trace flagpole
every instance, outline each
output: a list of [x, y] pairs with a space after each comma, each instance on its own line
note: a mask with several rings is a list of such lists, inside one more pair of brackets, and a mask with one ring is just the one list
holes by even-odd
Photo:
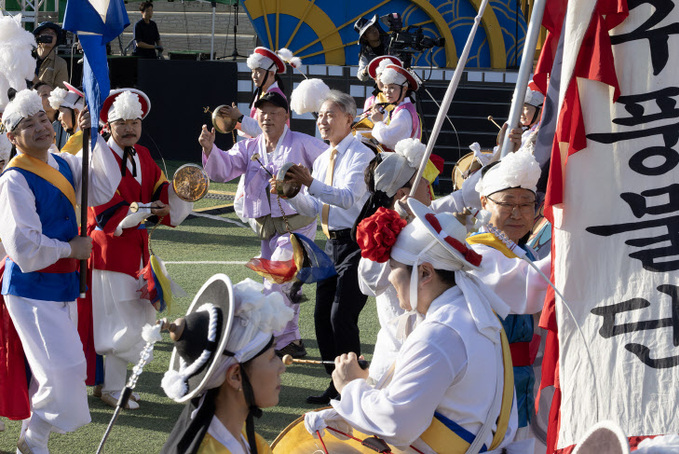
[[535, 0], [533, 7], [524, 45], [521, 63], [518, 74], [509, 115], [507, 122], [508, 126], [505, 135], [501, 152], [501, 158], [504, 157], [513, 150], [513, 145], [509, 138], [512, 129], [517, 128], [523, 107], [526, 90], [533, 67], [533, 61], [541, 26], [544, 11], [547, 0]]
[[458, 63], [443, 99], [430, 137], [427, 146], [426, 150], [417, 173], [409, 195], [413, 197], [417, 190], [418, 185], [421, 179], [428, 161], [445, 119], [465, 67], [472, 45], [477, 30], [484, 12], [489, 0], [483, 0], [479, 8], [478, 12], [462, 53], [458, 61]]
[[[81, 221], [80, 232], [80, 237], [87, 237], [88, 211], [89, 162], [91, 134], [91, 128], [85, 128], [82, 136], [83, 142], [82, 167], [81, 191], [80, 223]], [[80, 298], [85, 298], [87, 289], [87, 260], [80, 260]]]

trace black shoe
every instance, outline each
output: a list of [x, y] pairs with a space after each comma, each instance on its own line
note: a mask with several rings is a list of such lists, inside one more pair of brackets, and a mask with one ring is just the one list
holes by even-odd
[[279, 350], [275, 350], [275, 353], [281, 358], [286, 355], [289, 355], [296, 359], [302, 358], [306, 356], [307, 352], [305, 348], [302, 340], [300, 340], [298, 344], [292, 342], [286, 346]]
[[295, 281], [292, 285], [288, 293], [288, 296], [292, 304], [299, 304], [307, 299], [303, 298], [302, 287], [303, 283], [300, 281]]
[[332, 382], [329, 387], [320, 395], [316, 396], [307, 396], [306, 402], [313, 405], [328, 405], [331, 399], [335, 399], [339, 400], [340, 396], [336, 390]]

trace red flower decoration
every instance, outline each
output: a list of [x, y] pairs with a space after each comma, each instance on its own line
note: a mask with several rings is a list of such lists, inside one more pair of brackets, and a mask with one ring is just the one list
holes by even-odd
[[373, 215], [362, 220], [358, 226], [356, 236], [357, 242], [361, 249], [361, 256], [379, 263], [383, 263], [390, 259], [390, 252], [401, 230], [407, 225], [407, 221], [401, 218], [396, 211], [382, 207], [380, 207]]

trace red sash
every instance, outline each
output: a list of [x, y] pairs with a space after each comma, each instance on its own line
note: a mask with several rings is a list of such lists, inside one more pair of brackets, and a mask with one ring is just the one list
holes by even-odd
[[[30, 417], [30, 407], [24, 354], [21, 342], [4, 303], [4, 298], [0, 294], [0, 415], [13, 420], [21, 420]], [[5, 265], [5, 258], [0, 264], [0, 286], [1, 288]]]

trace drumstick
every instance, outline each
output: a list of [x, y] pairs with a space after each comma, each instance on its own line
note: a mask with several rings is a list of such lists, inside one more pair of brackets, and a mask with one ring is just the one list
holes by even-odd
[[[291, 355], [287, 354], [282, 357], [282, 362], [286, 365], [290, 365], [294, 363], [303, 364], [326, 365], [335, 365], [334, 361], [307, 360], [299, 359], [294, 359]], [[362, 359], [358, 359], [358, 363], [361, 369], [366, 369], [369, 365], [368, 361]]]
[[491, 115], [490, 115], [486, 118], [490, 121], [499, 129], [501, 130], [503, 128], [493, 119], [495, 118]]

